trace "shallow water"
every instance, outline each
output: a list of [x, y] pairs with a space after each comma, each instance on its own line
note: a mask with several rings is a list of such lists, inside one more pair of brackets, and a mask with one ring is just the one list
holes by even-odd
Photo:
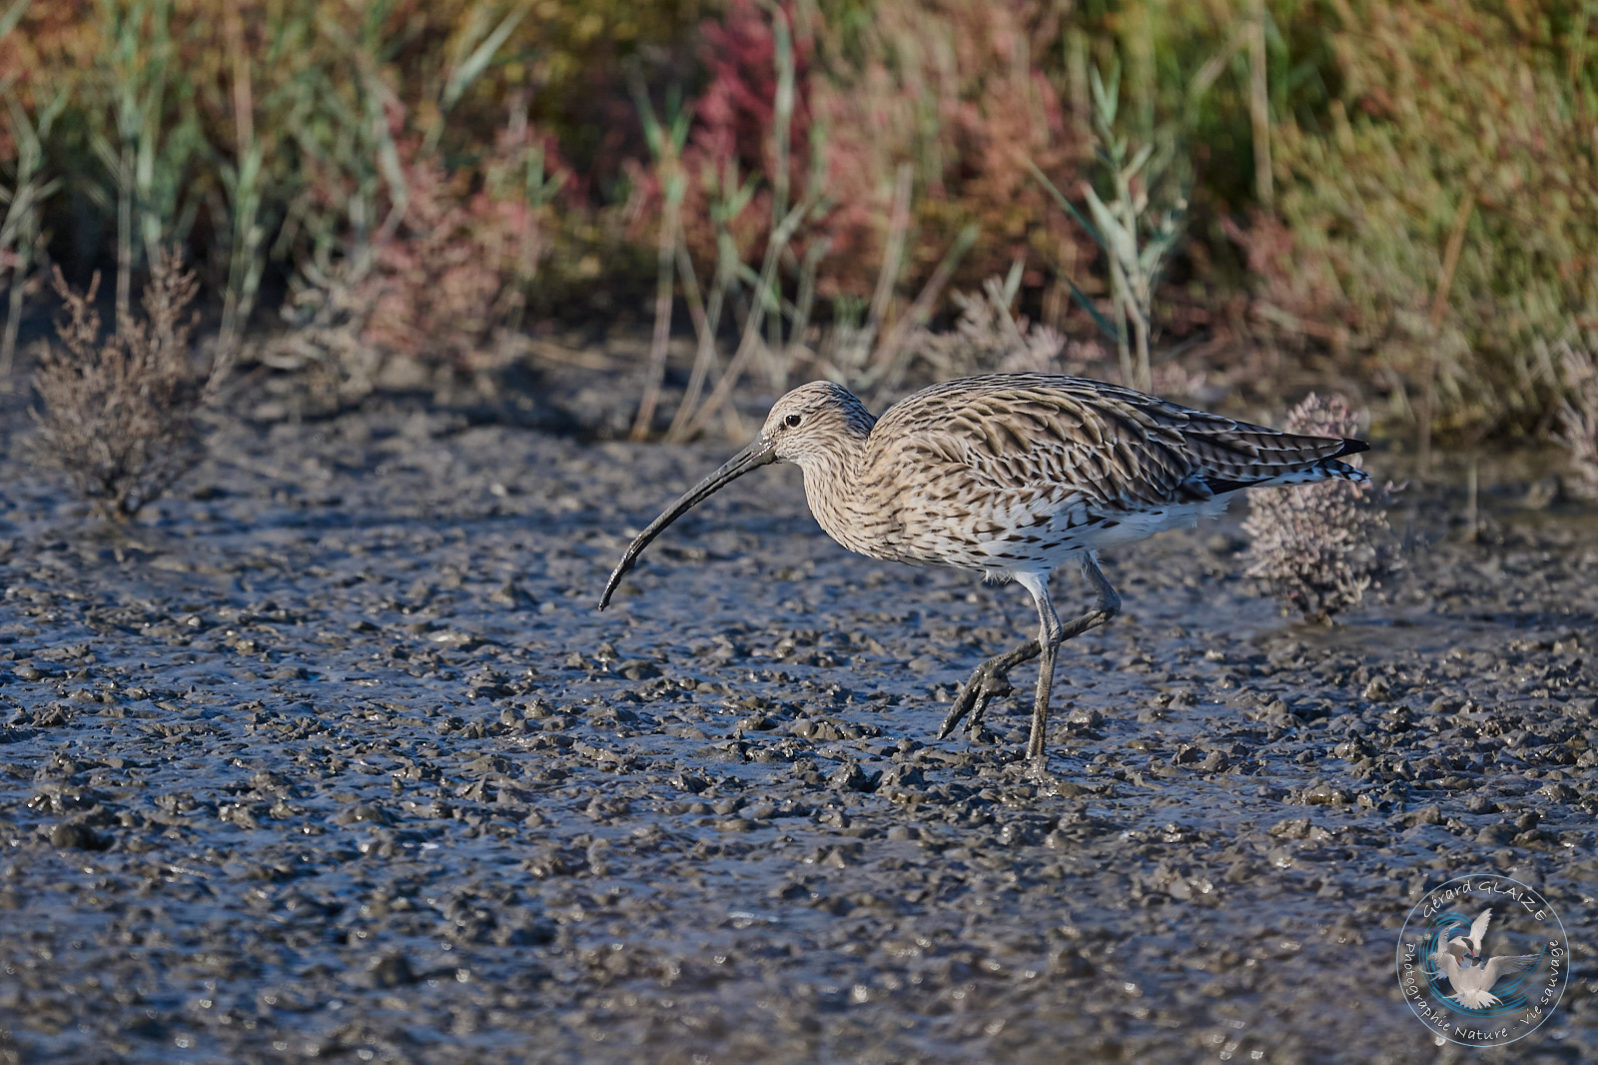
[[[1577, 1061], [1598, 1055], [1595, 971], [1582, 938], [1595, 927], [1598, 551], [1591, 514], [1489, 503], [1485, 538], [1461, 537], [1448, 497], [1427, 498], [1406, 579], [1331, 630], [1291, 623], [1241, 581], [1234, 521], [1166, 535], [1105, 560], [1127, 613], [1062, 650], [1047, 776], [1023, 766], [1031, 672], [989, 713], [987, 737], [933, 739], [956, 685], [982, 656], [1022, 640], [1035, 621], [1025, 592], [849, 556], [815, 528], [791, 468], [752, 474], [663, 535], [604, 615], [593, 604], [629, 534], [723, 457], [714, 450], [586, 444], [429, 413], [379, 408], [324, 423], [231, 428], [179, 497], [127, 532], [97, 531], [10, 457], [0, 486], [0, 1061], [783, 1061], [1459, 1061], [1481, 1052], [1436, 1047], [1403, 1003], [1390, 967], [1405, 914], [1427, 886], [1469, 871], [1499, 871], [1545, 890], [1577, 944], [1574, 975], [1555, 1019], [1515, 1047], [1514, 1060]], [[1062, 612], [1088, 592], [1065, 574], [1055, 584]]]

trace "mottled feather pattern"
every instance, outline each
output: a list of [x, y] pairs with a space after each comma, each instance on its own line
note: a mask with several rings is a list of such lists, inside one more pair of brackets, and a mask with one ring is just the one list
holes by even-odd
[[[1026, 374], [973, 377], [930, 387], [893, 406], [873, 424], [853, 396], [846, 434], [856, 439], [832, 455], [852, 454], [853, 462], [830, 461], [806, 476], [807, 494], [820, 524], [844, 546], [875, 557], [992, 571], [1008, 562], [1038, 562], [1142, 536], [1222, 509], [1208, 504], [1219, 494], [1290, 475], [1297, 481], [1362, 474], [1340, 463], [1320, 464], [1351, 446], [1341, 439], [1294, 436], [1181, 406], [1117, 386], [1066, 376]], [[830, 400], [844, 390], [821, 385]]]

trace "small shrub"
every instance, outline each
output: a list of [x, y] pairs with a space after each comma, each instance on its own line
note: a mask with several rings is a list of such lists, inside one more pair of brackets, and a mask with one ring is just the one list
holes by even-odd
[[914, 332], [904, 348], [910, 355], [912, 376], [945, 379], [992, 372], [1013, 373], [1031, 372], [1062, 373], [1098, 377], [1115, 372], [1107, 350], [1095, 341], [1068, 341], [1064, 335], [1046, 325], [1010, 315], [1011, 294], [999, 278], [989, 278], [981, 294], [957, 292], [951, 298], [961, 312], [953, 330], [936, 332], [923, 328]]
[[[1246, 574], [1282, 599], [1286, 607], [1322, 621], [1359, 603], [1368, 587], [1398, 568], [1397, 552], [1384, 509], [1365, 498], [1370, 487], [1341, 480], [1274, 489], [1251, 497], [1251, 512], [1243, 527], [1249, 538]], [[1290, 413], [1285, 424], [1286, 431], [1309, 435], [1342, 437], [1354, 435], [1358, 421], [1342, 399], [1311, 394]], [[1358, 467], [1358, 456], [1346, 461]]]
[[499, 368], [509, 357], [500, 333], [518, 321], [528, 295], [549, 255], [557, 197], [568, 176], [552, 147], [524, 123], [511, 123], [479, 164], [484, 179], [475, 182], [469, 168], [446, 171], [441, 155], [414, 136], [402, 136], [403, 115], [393, 115], [398, 160], [403, 176], [403, 212], [394, 215], [394, 224], [372, 238], [366, 258], [347, 256], [322, 267], [313, 261], [302, 265], [284, 312], [295, 332], [272, 340], [262, 358], [270, 364], [309, 371], [318, 391], [330, 385], [340, 403], [358, 399], [381, 387], [420, 387]]
[[107, 519], [125, 521], [169, 489], [203, 455], [200, 410], [213, 398], [226, 368], [217, 362], [204, 374], [191, 363], [189, 337], [197, 317], [188, 311], [198, 284], [173, 252], [158, 257], [142, 296], [142, 321], [130, 314], [118, 321], [113, 335], [102, 338], [100, 317], [94, 305], [100, 277], [96, 274], [86, 294], [73, 291], [57, 269], [53, 282], [65, 309], [56, 324], [57, 341], [41, 356], [32, 382], [42, 405], [33, 411], [38, 426], [32, 449], [40, 463], [63, 473], [75, 491]]
[[486, 368], [489, 337], [496, 323], [508, 313], [516, 294], [487, 253], [469, 198], [450, 180], [437, 159], [417, 159], [407, 169], [409, 200], [403, 222], [391, 238], [374, 241], [372, 269], [363, 281], [368, 309], [365, 338], [400, 357], [427, 366], [462, 371]]
[[1561, 344], [1567, 398], [1560, 407], [1557, 439], [1568, 454], [1572, 475], [1569, 486], [1573, 493], [1587, 499], [1598, 500], [1598, 356], [1591, 350], [1578, 349], [1567, 341]]

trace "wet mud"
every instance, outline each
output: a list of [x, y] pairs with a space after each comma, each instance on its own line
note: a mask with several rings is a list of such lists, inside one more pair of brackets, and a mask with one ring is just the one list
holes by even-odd
[[[1022, 764], [1032, 673], [990, 711], [986, 736], [933, 738], [957, 685], [981, 657], [1022, 641], [1034, 623], [1026, 593], [953, 573], [880, 564], [845, 553], [814, 526], [792, 468], [761, 470], [682, 520], [653, 545], [606, 614], [593, 605], [629, 536], [731, 449], [587, 443], [390, 405], [314, 423], [233, 424], [178, 493], [129, 530], [98, 530], [8, 447], [0, 489], [0, 1055], [1, 1062], [1166, 1062], [1591, 1061], [1598, 1057], [1598, 897], [1598, 522], [1569, 507], [1537, 510], [1488, 494], [1481, 536], [1464, 536], [1455, 496], [1419, 493], [1397, 517], [1414, 538], [1405, 579], [1330, 629], [1294, 623], [1241, 580], [1239, 517], [1124, 549], [1105, 561], [1126, 613], [1062, 650], [1046, 775]], [[1514, 876], [1548, 894], [1576, 946], [1571, 983], [1552, 1021], [1503, 1053], [1435, 1044], [1399, 995], [1392, 959], [1407, 911], [1428, 886], [1485, 870]], [[1054, 582], [1061, 611], [1090, 593], [1064, 570]]]

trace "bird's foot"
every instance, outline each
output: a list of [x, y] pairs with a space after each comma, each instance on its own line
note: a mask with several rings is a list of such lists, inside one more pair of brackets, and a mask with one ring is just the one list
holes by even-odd
[[964, 718], [968, 717], [967, 732], [974, 737], [980, 733], [987, 708], [994, 698], [1010, 694], [1014, 690], [1007, 677], [1007, 671], [1001, 668], [993, 668], [991, 663], [985, 663], [976, 669], [962, 687], [937, 734], [939, 739], [946, 738]]
[[1062, 779], [1050, 768], [1049, 760], [1046, 754], [1042, 756], [1031, 755], [1006, 762], [1000, 769], [1005, 781], [1019, 785], [1029, 785], [1038, 789], [1040, 794], [1053, 794]]

